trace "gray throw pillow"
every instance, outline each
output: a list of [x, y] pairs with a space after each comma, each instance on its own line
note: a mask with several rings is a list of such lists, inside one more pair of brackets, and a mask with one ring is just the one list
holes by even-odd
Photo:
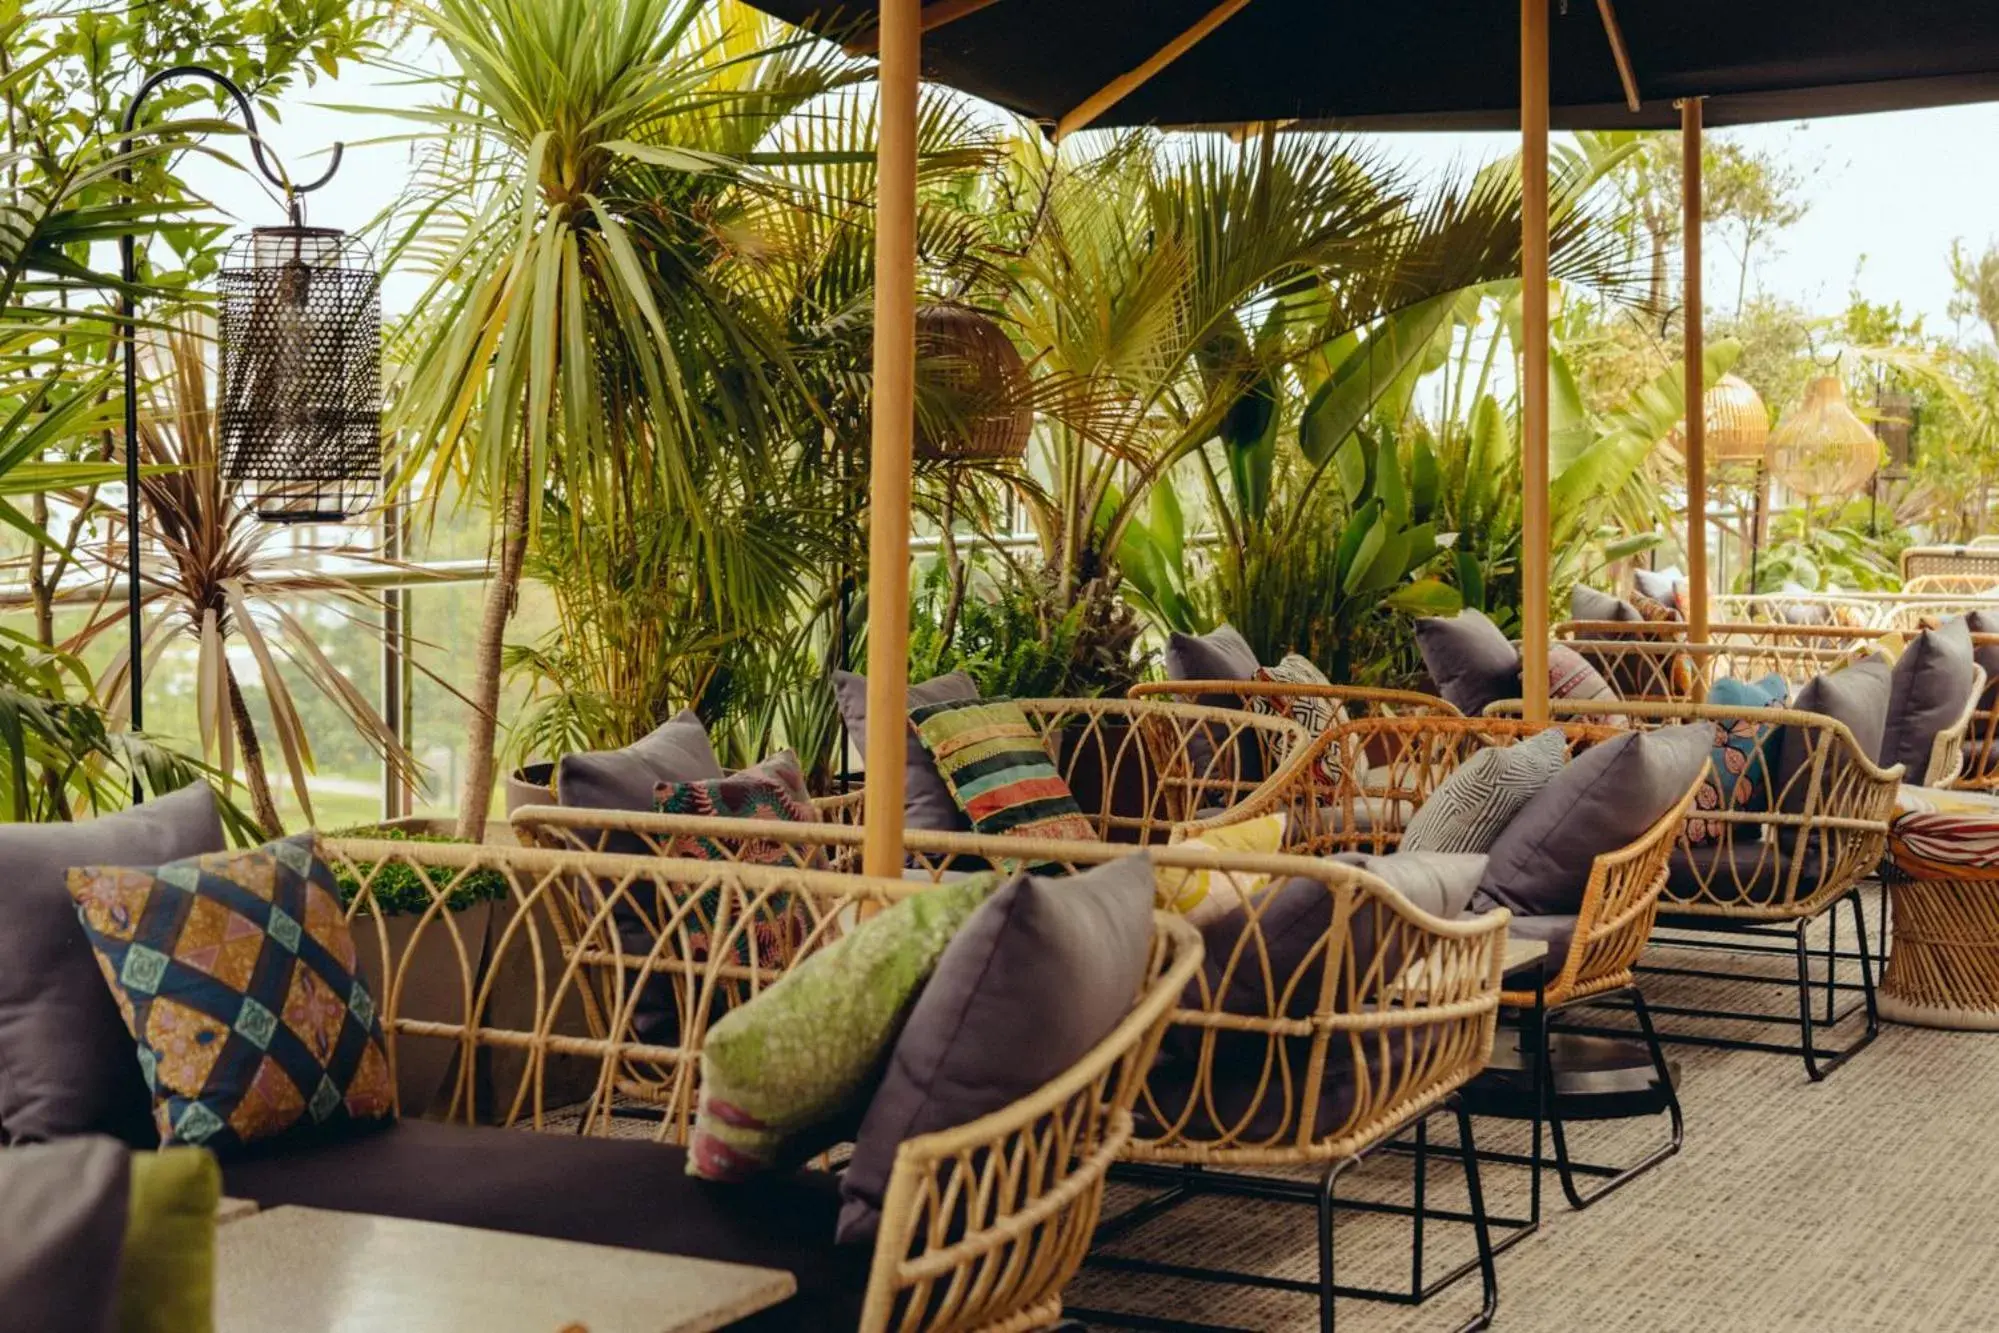
[[1155, 873], [1148, 858], [1137, 854], [1067, 879], [1018, 874], [977, 909], [946, 948], [896, 1041], [881, 1084], [868, 1106], [841, 1188], [843, 1202], [836, 1236], [841, 1243], [872, 1241], [879, 1226], [880, 1210], [897, 1150], [910, 1137], [964, 1124], [1009, 1105], [1063, 1072], [1110, 1034], [1134, 1004], [1150, 956]]
[[0, 1299], [0, 1330], [45, 1332], [109, 1330], [118, 1327], [119, 1270], [131, 1204], [130, 1153], [125, 1146], [105, 1137], [85, 1136], [55, 1144], [17, 1147], [0, 1153]]
[[1671, 811], [1707, 768], [1713, 741], [1713, 724], [1703, 721], [1614, 737], [1580, 753], [1528, 802], [1494, 842], [1474, 906], [1483, 911], [1499, 905], [1527, 915], [1572, 914], [1578, 912], [1596, 856], [1625, 847]]
[[[1988, 679], [1987, 689], [1980, 707], [1990, 708], [1999, 698], [1999, 644], [1980, 644], [1973, 647], [1974, 662], [1986, 671]], [[1969, 613], [1965, 618], [1969, 632], [1974, 635], [1999, 635], [1999, 612], [1979, 610]]]
[[1484, 749], [1469, 758], [1440, 785], [1409, 821], [1399, 847], [1404, 853], [1488, 853], [1510, 821], [1567, 763], [1567, 743], [1561, 730], [1551, 728], [1519, 743]]
[[1392, 886], [1411, 904], [1432, 915], [1446, 920], [1456, 918], [1467, 910], [1483, 878], [1489, 858], [1485, 854], [1412, 851], [1405, 849], [1384, 855], [1342, 853], [1333, 858], [1369, 872]]
[[[1863, 660], [1815, 677], [1800, 689], [1790, 706], [1794, 710], [1825, 715], [1844, 724], [1852, 733], [1861, 752], [1869, 757], [1880, 754], [1892, 690], [1892, 672], [1886, 657], [1876, 653]], [[1797, 728], [1787, 727], [1777, 745], [1778, 767], [1776, 779], [1782, 811], [1800, 814], [1807, 796], [1803, 784], [1793, 780], [1808, 761], [1811, 738]]]
[[[1207, 635], [1169, 634], [1164, 660], [1169, 681], [1252, 681], [1262, 668], [1254, 649], [1233, 626], [1225, 623]], [[1215, 771], [1215, 746], [1227, 737], [1223, 729], [1202, 727], [1187, 737], [1187, 756], [1196, 776], [1226, 777]], [[1237, 766], [1242, 781], [1258, 781], [1264, 776], [1261, 750], [1255, 738], [1245, 734], [1236, 742]], [[1242, 707], [1241, 696], [1229, 694], [1196, 695], [1192, 702], [1204, 706], [1231, 709]]]
[[1571, 591], [1571, 615], [1573, 619], [1591, 622], [1644, 622], [1644, 617], [1635, 607], [1619, 598], [1579, 583]]
[[1969, 702], [1976, 669], [1969, 628], [1962, 616], [1914, 637], [1892, 669], [1889, 705], [1877, 759], [1882, 766], [1906, 765], [1905, 782], [1924, 784], [1935, 737], [1958, 720]]
[[135, 1044], [99, 969], [66, 886], [67, 870], [89, 864], [147, 867], [225, 849], [226, 844], [213, 791], [205, 784], [197, 784], [125, 811], [78, 823], [0, 825], [0, 863], [8, 872], [0, 883], [0, 1072], [0, 1141], [35, 1142], [93, 1133], [109, 1134], [137, 1147], [157, 1146], [151, 1095], [141, 1074]]
[[687, 782], [719, 779], [724, 775], [700, 718], [691, 710], [684, 710], [640, 740], [618, 750], [566, 754], [557, 764], [555, 780], [557, 799], [563, 807], [633, 811], [651, 811], [656, 787], [662, 782]]
[[1476, 610], [1466, 609], [1453, 618], [1426, 617], [1416, 620], [1416, 640], [1426, 668], [1442, 697], [1468, 716], [1478, 715], [1491, 703], [1520, 695], [1521, 658], [1518, 649], [1495, 624]]
[[1169, 634], [1165, 655], [1165, 666], [1169, 681], [1247, 681], [1254, 678], [1261, 664], [1254, 650], [1237, 630], [1225, 623], [1209, 634], [1198, 636], [1175, 632]]
[[1638, 569], [1633, 571], [1634, 587], [1638, 593], [1663, 605], [1677, 609], [1683, 609], [1682, 594], [1687, 585], [1686, 579], [1676, 570], [1658, 571]]
[[[963, 832], [972, 828], [950, 791], [929, 752], [911, 726], [905, 725], [905, 828]], [[853, 745], [865, 764], [868, 714], [866, 677], [852, 672], [837, 671], [832, 674], [836, 703]], [[907, 707], [911, 709], [930, 704], [979, 698], [977, 687], [965, 672], [954, 672], [908, 686]]]

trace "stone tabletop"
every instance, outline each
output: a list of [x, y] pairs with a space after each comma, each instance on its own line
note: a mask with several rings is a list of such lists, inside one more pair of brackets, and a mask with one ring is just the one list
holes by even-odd
[[783, 1271], [424, 1222], [281, 1206], [237, 1220], [217, 1231], [216, 1333], [482, 1333], [707, 1333], [787, 1299], [796, 1290], [793, 1275]]

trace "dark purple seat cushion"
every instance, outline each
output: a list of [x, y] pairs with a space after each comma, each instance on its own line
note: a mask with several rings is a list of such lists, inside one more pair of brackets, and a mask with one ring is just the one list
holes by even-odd
[[1027, 1095], [1066, 1070], [1112, 1032], [1128, 1012], [1142, 984], [1151, 947], [1154, 876], [1149, 859], [1136, 854], [1063, 879], [1019, 873], [978, 908], [949, 944], [912, 1009], [866, 1111], [843, 1182], [839, 1237], [844, 1242], [872, 1241], [897, 1151], [908, 1138], [970, 1123]]
[[1933, 630], [1923, 632], [1910, 642], [1892, 669], [1890, 697], [1877, 762], [1887, 768], [1899, 763], [1906, 767], [1905, 782], [1925, 783], [1935, 737], [1958, 720], [1969, 702], [1976, 670], [1968, 622], [1960, 616]]
[[145, 867], [225, 849], [226, 844], [213, 792], [206, 784], [197, 784], [132, 809], [79, 823], [0, 825], [0, 965], [0, 1142], [37, 1142], [84, 1134], [107, 1134], [144, 1149], [158, 1145], [149, 1092], [140, 1070], [136, 1048], [87, 941], [66, 886], [67, 870], [88, 864]]
[[406, 1120], [375, 1131], [302, 1143], [276, 1141], [224, 1165], [224, 1195], [254, 1199], [264, 1208], [292, 1205], [375, 1214], [784, 1269], [795, 1274], [800, 1291], [790, 1301], [737, 1328], [779, 1330], [851, 1330], [856, 1324], [871, 1254], [868, 1248], [836, 1246], [833, 1233], [839, 1200], [834, 1176], [819, 1171], [759, 1178], [753, 1185], [718, 1185], [686, 1176], [684, 1150], [655, 1143]]
[[1666, 897], [1668, 905], [1675, 898], [1758, 904], [1770, 902], [1784, 887], [1793, 861], [1802, 854], [1804, 860], [1795, 896], [1804, 897], [1815, 889], [1823, 874], [1822, 842], [1815, 838], [1800, 850], [1794, 839], [1743, 839], [1740, 825], [1731, 844], [1676, 845], [1670, 857]]
[[[946, 784], [930, 753], [911, 726], [905, 726], [905, 827], [937, 831], [968, 832], [972, 827]], [[863, 675], [838, 670], [832, 674], [835, 701], [851, 742], [865, 764], [868, 717], [867, 680]], [[909, 685], [906, 706], [911, 709], [930, 704], [979, 698], [978, 689], [968, 674], [954, 672], [919, 683]]]
[[1712, 744], [1713, 725], [1705, 721], [1616, 736], [1582, 752], [1541, 789], [1504, 829], [1494, 843], [1474, 906], [1481, 910], [1504, 905], [1523, 915], [1570, 915], [1578, 911], [1596, 857], [1628, 845], [1673, 809], [1707, 768]]

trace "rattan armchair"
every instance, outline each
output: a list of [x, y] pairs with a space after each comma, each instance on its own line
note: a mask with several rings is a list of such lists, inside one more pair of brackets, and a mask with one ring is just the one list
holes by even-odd
[[[1811, 1079], [1822, 1079], [1878, 1033], [1873, 971], [1858, 888], [1881, 862], [1903, 770], [1877, 765], [1843, 724], [1827, 716], [1789, 709], [1738, 708], [1686, 703], [1552, 701], [1556, 716], [1615, 714], [1640, 727], [1695, 721], [1786, 729], [1783, 749], [1800, 757], [1789, 777], [1776, 770], [1776, 755], [1771, 752], [1768, 808], [1735, 809], [1732, 792], [1723, 792], [1719, 808], [1694, 810], [1675, 843], [1661, 900], [1659, 925], [1672, 931], [1675, 945], [1752, 952], [1771, 951], [1741, 937], [1775, 931], [1789, 935], [1796, 954], [1799, 1042], [1795, 1047], [1702, 1036], [1701, 1042], [1799, 1055]], [[1839, 1050], [1816, 1045], [1807, 929], [1820, 918], [1832, 915], [1843, 901], [1850, 905], [1858, 946], [1865, 1033]], [[1687, 1017], [1768, 1023], [1790, 1021], [1762, 1013], [1656, 1006], [1658, 1012]], [[1832, 965], [1827, 966], [1828, 1027], [1852, 1015], [1832, 1008], [1840, 984]], [[1713, 973], [1658, 967], [1650, 970], [1702, 977]], [[1738, 938], [1722, 942], [1686, 937], [1730, 933]], [[1493, 712], [1519, 713], [1518, 701], [1494, 705]], [[1741, 980], [1790, 985], [1745, 975]]]
[[1714, 682], [1724, 678], [1755, 679], [1774, 672], [1796, 685], [1865, 655], [1882, 631], [1847, 631], [1839, 628], [1762, 625], [1718, 625], [1710, 642], [1686, 642], [1684, 625], [1672, 624], [1601, 622], [1571, 622], [1557, 628], [1564, 646], [1576, 652], [1628, 701], [1689, 704], [1704, 699]]
[[[798, 869], [492, 846], [332, 840], [326, 844], [334, 866], [360, 884], [349, 914], [359, 922], [374, 914], [373, 888], [386, 870], [415, 871], [435, 897], [415, 936], [399, 954], [384, 931], [369, 933], [384, 982], [379, 1011], [392, 1065], [402, 1044], [423, 1039], [457, 1044], [462, 1075], [447, 1116], [470, 1119], [474, 1057], [485, 1050], [524, 1052], [528, 1058], [500, 1116], [503, 1123], [569, 1135], [606, 1136], [621, 1108], [618, 1088], [635, 1066], [673, 1094], [649, 1107], [655, 1141], [679, 1145], [692, 1125], [702, 1043], [711, 1019], [775, 982], [790, 966], [849, 929], [859, 913], [921, 889], [910, 884]], [[1079, 1062], [1026, 1098], [970, 1124], [910, 1139], [896, 1156], [858, 1326], [867, 1333], [914, 1329], [1011, 1331], [1045, 1327], [1060, 1317], [1062, 1289], [1084, 1257], [1097, 1221], [1107, 1167], [1131, 1143], [1133, 1105], [1170, 1014], [1200, 964], [1200, 937], [1184, 922], [1161, 914], [1145, 985], [1122, 1023]], [[483, 941], [461, 937], [445, 902], [475, 875], [501, 876], [513, 914], [484, 969], [478, 966]], [[459, 1009], [449, 1019], [408, 1017], [400, 1007], [414, 966], [435, 966], [439, 956], [458, 959]], [[632, 1025], [640, 976], [669, 976], [683, 997], [674, 1033], [640, 1034]], [[525, 969], [538, 1002], [531, 1022], [503, 1027], [487, 1009], [494, 974]], [[556, 1108], [542, 1103], [545, 1072], [554, 1061], [584, 1062], [597, 1068], [596, 1091], [582, 1107]], [[636, 896], [667, 904], [664, 928], [638, 957], [614, 919], [617, 905]], [[792, 928], [783, 949], [763, 952], [756, 924], [779, 911]], [[716, 933], [712, 948], [692, 952], [686, 942], [697, 918]], [[431, 931], [450, 938], [450, 950], [417, 953], [417, 940]], [[596, 1017], [587, 1030], [567, 1019], [579, 997]]]
[[[1324, 1261], [1321, 1283], [1289, 1283], [1331, 1305], [1330, 1222], [1337, 1176], [1361, 1156], [1443, 1108], [1489, 1058], [1499, 1000], [1507, 912], [1445, 922], [1414, 908], [1388, 885], [1356, 868], [1313, 857], [1224, 853], [1182, 845], [1148, 848], [1155, 866], [1266, 876], [1289, 887], [1284, 909], [1322, 912], [1324, 926], [1297, 967], [1278, 976], [1262, 925], [1279, 896], [1260, 897], [1226, 950], [1211, 955], [1173, 1015], [1167, 1041], [1172, 1055], [1155, 1067], [1136, 1106], [1142, 1130], [1120, 1153], [1130, 1173], [1168, 1182], [1176, 1202], [1202, 1189], [1234, 1190], [1319, 1207]], [[856, 825], [752, 823], [673, 815], [630, 814], [612, 826], [655, 847], [711, 838], [739, 848], [763, 840], [784, 843], [791, 862], [836, 861], [857, 851], [865, 833]], [[1003, 869], [1033, 864], [1078, 870], [1129, 852], [1118, 846], [906, 830], [905, 845], [913, 874], [948, 875], [955, 857], [976, 856]], [[523, 838], [542, 845], [571, 846], [598, 836], [578, 823], [606, 813], [536, 807], [516, 811], [512, 825]], [[1469, 1122], [1460, 1114], [1460, 1133], [1471, 1181], [1481, 1259], [1419, 1289], [1431, 1292], [1471, 1270], [1482, 1272], [1489, 1306], [1497, 1297]], [[1317, 1185], [1234, 1176], [1229, 1168], [1288, 1164], [1324, 1167]], [[1092, 1264], [1143, 1269], [1146, 1263], [1099, 1252]], [[1106, 1222], [1099, 1241], [1109, 1244], [1133, 1219]], [[1202, 1271], [1181, 1274], [1230, 1282], [1240, 1275]]]

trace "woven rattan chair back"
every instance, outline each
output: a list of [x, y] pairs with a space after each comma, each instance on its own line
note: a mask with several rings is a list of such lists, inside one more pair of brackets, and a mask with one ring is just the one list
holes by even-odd
[[[639, 1069], [665, 1094], [649, 1100], [663, 1112], [651, 1134], [661, 1142], [683, 1142], [693, 1121], [701, 1046], [711, 1022], [844, 933], [862, 913], [921, 890], [921, 886], [810, 870], [530, 848], [337, 839], [325, 843], [335, 871], [359, 886], [349, 909], [361, 946], [382, 979], [380, 1011], [392, 1067], [414, 1041], [456, 1045], [458, 1080], [442, 1113], [453, 1121], [474, 1119], [474, 1076], [482, 1053], [509, 1053], [520, 1072], [498, 1094], [490, 1119], [524, 1128], [551, 1129], [551, 1112], [564, 1110], [564, 1133], [609, 1135], [620, 1087]], [[1045, 1326], [1060, 1315], [1060, 1290], [1079, 1265], [1098, 1217], [1105, 1171], [1133, 1135], [1131, 1109], [1169, 1015], [1200, 966], [1200, 938], [1184, 921], [1161, 914], [1145, 984], [1120, 1026], [1077, 1063], [1029, 1096], [971, 1124], [915, 1138], [901, 1146], [889, 1184], [861, 1325], [863, 1330], [1021, 1330]], [[407, 935], [374, 929], [377, 885], [417, 883], [432, 899]], [[562, 1109], [544, 1104], [553, 1065], [565, 1062], [597, 1071], [584, 1105]], [[483, 937], [469, 938], [449, 905], [469, 895], [498, 896], [499, 923]], [[665, 1031], [641, 1032], [637, 1018], [648, 981], [668, 979], [673, 999]], [[417, 1012], [409, 999], [420, 987], [437, 992], [440, 971], [457, 994]], [[527, 1012], [499, 1013], [495, 997], [504, 991], [533, 997]], [[632, 930], [634, 919], [657, 922], [657, 930]]]

